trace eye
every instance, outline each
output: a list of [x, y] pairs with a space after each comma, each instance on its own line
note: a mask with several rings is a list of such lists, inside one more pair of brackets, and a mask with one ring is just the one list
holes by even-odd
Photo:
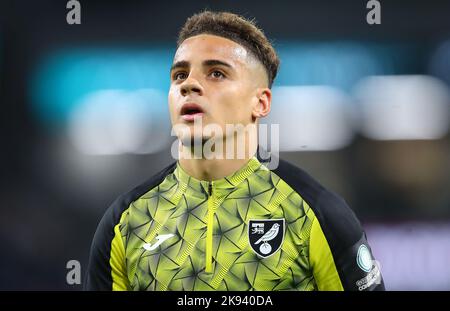
[[221, 71], [215, 70], [211, 72], [211, 76], [214, 78], [219, 79], [226, 77], [225, 76]]
[[178, 72], [174, 74], [173, 77], [174, 80], [183, 80], [187, 78], [187, 74], [184, 72]]

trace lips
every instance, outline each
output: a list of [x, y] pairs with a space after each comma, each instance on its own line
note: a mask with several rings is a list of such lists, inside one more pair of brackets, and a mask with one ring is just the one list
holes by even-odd
[[180, 113], [181, 117], [186, 121], [192, 121], [195, 119], [194, 118], [203, 116], [204, 112], [204, 111], [200, 105], [193, 103], [187, 103], [182, 106]]

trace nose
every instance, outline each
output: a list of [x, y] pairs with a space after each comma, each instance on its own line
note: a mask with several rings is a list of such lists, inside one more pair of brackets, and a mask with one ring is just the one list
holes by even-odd
[[197, 93], [197, 95], [203, 95], [203, 89], [199, 82], [190, 75], [183, 83], [181, 86], [180, 91], [182, 96], [186, 96], [191, 94], [192, 93]]

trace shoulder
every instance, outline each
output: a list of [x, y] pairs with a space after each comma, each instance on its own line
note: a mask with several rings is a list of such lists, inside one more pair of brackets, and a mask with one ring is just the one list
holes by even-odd
[[116, 235], [115, 228], [120, 222], [122, 215], [128, 208], [131, 203], [147, 192], [160, 184], [165, 178], [169, 174], [175, 169], [177, 163], [173, 163], [154, 175], [146, 181], [128, 192], [123, 194], [116, 199], [106, 211], [99, 223], [94, 236], [91, 246], [87, 275], [87, 280], [85, 284], [85, 289], [92, 290], [111, 290], [113, 287], [113, 268], [110, 263], [113, 255], [113, 241]]
[[119, 196], [109, 207], [104, 214], [98, 225], [94, 238], [93, 244], [100, 248], [105, 247], [109, 253], [110, 244], [114, 236], [114, 227], [119, 224], [123, 213], [127, 210], [130, 204], [144, 194], [161, 183], [167, 175], [171, 173], [176, 168], [176, 163], [173, 163], [157, 173], [147, 180], [133, 189]]
[[119, 196], [111, 205], [106, 212], [103, 218], [108, 221], [112, 221], [113, 224], [117, 224], [119, 221], [123, 212], [128, 208], [131, 203], [152, 189], [158, 186], [165, 179], [167, 175], [171, 174], [176, 168], [176, 161], [152, 176], [144, 182], [137, 186], [131, 190]]
[[302, 169], [284, 160], [279, 159], [278, 167], [272, 170], [276, 174], [298, 193], [313, 211], [323, 230], [330, 242], [336, 250], [346, 247], [353, 244], [361, 238], [362, 230], [361, 224], [352, 210], [347, 204], [343, 198], [323, 186], [309, 174]]
[[[383, 290], [384, 286], [379, 269], [376, 265], [364, 231], [354, 212], [340, 196], [327, 189], [305, 171], [286, 161], [279, 159], [278, 166], [272, 170], [302, 197], [314, 213], [316, 225], [322, 238], [310, 239], [310, 248], [314, 242], [321, 245], [314, 245], [315, 253], [321, 256], [314, 256], [320, 262], [317, 266], [324, 271], [316, 271], [320, 279], [329, 283], [327, 274], [332, 270], [336, 271], [344, 290]], [[324, 249], [329, 249], [329, 257], [324, 256]], [[329, 262], [323, 262], [325, 258], [330, 258]]]

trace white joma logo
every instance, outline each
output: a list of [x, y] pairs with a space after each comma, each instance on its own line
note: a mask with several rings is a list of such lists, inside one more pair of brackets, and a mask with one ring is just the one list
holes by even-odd
[[150, 251], [155, 249], [165, 241], [170, 238], [174, 236], [174, 234], [164, 234], [156, 237], [154, 238], [158, 241], [152, 245], [151, 243], [145, 243], [143, 246], [144, 249]]

